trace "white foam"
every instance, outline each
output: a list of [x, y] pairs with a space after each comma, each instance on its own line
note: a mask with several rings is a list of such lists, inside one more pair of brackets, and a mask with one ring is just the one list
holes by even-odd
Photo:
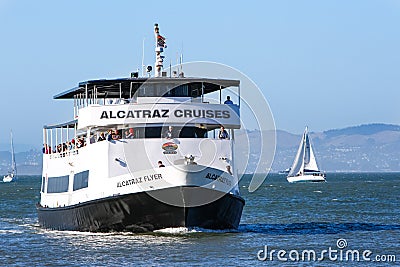
[[0, 234], [20, 234], [24, 232], [20, 230], [13, 230], [9, 229], [11, 230], [0, 230]]
[[228, 233], [236, 230], [232, 229], [218, 230], [207, 229], [196, 227], [191, 228], [183, 227], [175, 227], [173, 228], [166, 228], [153, 231], [156, 233], [176, 234], [183, 234], [202, 233]]
[[177, 234], [184, 234], [193, 231], [186, 227], [175, 227], [173, 228], [166, 228], [153, 231], [156, 233], [160, 233]]

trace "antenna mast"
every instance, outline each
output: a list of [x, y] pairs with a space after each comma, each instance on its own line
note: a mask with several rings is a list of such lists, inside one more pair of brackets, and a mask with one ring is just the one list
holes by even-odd
[[162, 72], [164, 55], [161, 55], [166, 47], [165, 40], [165, 38], [159, 34], [159, 29], [158, 24], [155, 24], [154, 27], [156, 43], [156, 47], [155, 50], [156, 54], [155, 71], [155, 77], [162, 77]]
[[145, 77], [145, 69], [144, 60], [144, 56], [145, 50], [144, 52], [145, 48], [145, 38], [143, 38], [142, 49], [142, 77]]

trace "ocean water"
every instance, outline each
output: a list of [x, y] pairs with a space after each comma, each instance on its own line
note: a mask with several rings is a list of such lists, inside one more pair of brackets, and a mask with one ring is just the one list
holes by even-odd
[[42, 229], [38, 226], [35, 205], [39, 200], [40, 176], [24, 176], [14, 183], [0, 183], [0, 266], [219, 266], [223, 265], [230, 266], [400, 266], [400, 173], [347, 173], [345, 174], [327, 174], [328, 183], [314, 184], [288, 184], [283, 175], [269, 175], [261, 187], [255, 193], [249, 193], [247, 189], [250, 179], [249, 175], [240, 182], [242, 196], [246, 199], [246, 204], [238, 231], [213, 231], [201, 229], [166, 229], [152, 233], [141, 234], [123, 233], [89, 233], [54, 231]]

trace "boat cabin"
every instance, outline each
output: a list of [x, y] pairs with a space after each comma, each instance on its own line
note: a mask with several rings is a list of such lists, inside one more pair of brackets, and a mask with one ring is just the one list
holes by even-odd
[[[159, 77], [157, 78], [129, 78], [93, 80], [82, 82], [76, 87], [54, 96], [54, 99], [74, 99], [73, 120], [68, 122], [55, 125], [48, 125], [44, 127], [44, 153], [55, 154], [62, 156], [79, 148], [106, 139], [164, 138], [164, 133], [172, 127], [172, 134], [177, 138], [218, 138], [218, 133], [222, 125], [228, 131], [230, 138], [234, 139], [234, 133], [230, 130], [240, 128], [240, 80], [200, 78], [170, 77]], [[223, 96], [228, 95], [237, 97], [237, 101], [232, 104], [225, 104]]]

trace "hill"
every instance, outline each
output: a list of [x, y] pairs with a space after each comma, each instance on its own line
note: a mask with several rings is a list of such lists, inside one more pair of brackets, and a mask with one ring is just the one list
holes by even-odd
[[[377, 172], [400, 171], [400, 126], [387, 124], [368, 124], [338, 129], [334, 129], [321, 132], [310, 132], [318, 163], [323, 170], [331, 172], [357, 172], [364, 171]], [[274, 131], [264, 132], [262, 137], [261, 132], [254, 130], [253, 131], [239, 132], [236, 136], [236, 151], [240, 159], [250, 151], [249, 165], [246, 172], [252, 172], [256, 169], [256, 165], [259, 161], [261, 150], [269, 151], [273, 151]], [[272, 171], [278, 171], [286, 169], [290, 167], [297, 151], [298, 146], [300, 142], [301, 135], [297, 134], [293, 134], [282, 130], [276, 130], [276, 150], [274, 158], [270, 154], [268, 159], [261, 161], [259, 170], [265, 170], [271, 161], [272, 163]], [[16, 153], [17, 168], [19, 174], [24, 174], [41, 175], [42, 155], [40, 150], [36, 149], [31, 149], [27, 151]], [[10, 165], [10, 152], [6, 151], [0, 151], [0, 174], [6, 173]], [[246, 145], [249, 138], [250, 146]], [[240, 162], [238, 164], [243, 164], [246, 162]]]

